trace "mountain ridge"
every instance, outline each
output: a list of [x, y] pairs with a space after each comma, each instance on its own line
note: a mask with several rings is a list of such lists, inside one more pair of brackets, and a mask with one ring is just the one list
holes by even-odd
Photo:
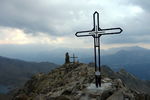
[[[150, 55], [149, 57], [150, 53], [150, 50], [148, 49], [143, 48], [139, 47], [129, 47], [131, 48], [127, 48], [123, 50], [119, 50], [119, 51], [113, 54], [106, 55], [102, 55], [101, 58], [101, 62], [103, 65], [107, 65], [111, 67], [113, 70], [118, 71], [119, 71], [119, 69], [123, 68], [127, 70], [129, 72], [135, 75], [141, 79], [146, 80], [150, 80], [150, 77], [147, 76], [150, 76], [150, 71], [149, 73], [150, 67], [149, 68], [150, 64]], [[91, 58], [84, 59], [85, 64], [86, 63], [94, 61], [92, 60], [92, 58], [93, 60], [92, 56]]]
[[[89, 65], [81, 63], [78, 63], [74, 64], [65, 64], [55, 69], [54, 69], [47, 74], [37, 74], [32, 77], [25, 85], [24, 87], [17, 92], [14, 96], [14, 100], [23, 99], [27, 100], [29, 99], [38, 100], [39, 98], [45, 100], [93, 100], [97, 100], [97, 98], [101, 98], [101, 100], [123, 100], [127, 98], [131, 100], [149, 100], [150, 96], [149, 97], [150, 90], [149, 83], [146, 83], [142, 81], [139, 82], [139, 79], [134, 76], [123, 70], [122, 70], [118, 72], [117, 73], [113, 71], [107, 66], [103, 66], [101, 67], [102, 77], [102, 87], [97, 89], [94, 84], [95, 80], [94, 72], [94, 68], [92, 64]], [[132, 80], [133, 79], [137, 81], [135, 82], [130, 80]], [[139, 89], [139, 84], [141, 84], [141, 86]], [[120, 99], [113, 99], [115, 98], [122, 98]], [[141, 87], [142, 88], [144, 89], [142, 91]], [[142, 87], [147, 87], [145, 88]]]
[[0, 84], [1, 85], [11, 88], [15, 88], [18, 87], [23, 86], [23, 85], [33, 74], [41, 72], [47, 72], [54, 68], [58, 66], [59, 65], [53, 64], [55, 63], [43, 62], [29, 62], [21, 60], [15, 59], [13, 59], [5, 57], [0, 56]]

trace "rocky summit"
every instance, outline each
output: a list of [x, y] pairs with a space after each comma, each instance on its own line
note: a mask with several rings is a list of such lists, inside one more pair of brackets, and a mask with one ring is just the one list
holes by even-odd
[[113, 72], [110, 68], [106, 66], [102, 66], [101, 68], [102, 76], [102, 83], [101, 87], [97, 88], [96, 89], [95, 82], [94, 69], [93, 64], [88, 64], [77, 63], [73, 64], [65, 64], [61, 66], [58, 68], [52, 70], [47, 74], [40, 73], [35, 75], [26, 83], [24, 87], [16, 92], [13, 98], [13, 100], [150, 100], [150, 84], [149, 82], [140, 80], [136, 77], [122, 69], [118, 72]]

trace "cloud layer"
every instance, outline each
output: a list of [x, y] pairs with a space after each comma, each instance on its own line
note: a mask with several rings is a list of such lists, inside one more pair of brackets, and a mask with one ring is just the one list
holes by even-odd
[[[30, 43], [34, 42], [41, 43], [42, 40], [49, 43], [54, 44], [65, 45], [69, 46], [82, 47], [85, 45], [85, 47], [91, 47], [93, 40], [87, 40], [87, 38], [83, 39], [73, 39], [76, 38], [74, 34], [76, 31], [92, 29], [92, 14], [97, 10], [100, 14], [100, 28], [121, 27], [125, 31], [120, 35], [103, 37], [102, 42], [104, 44], [136, 44], [140, 43], [145, 44], [150, 44], [150, 36], [149, 34], [150, 30], [149, 25], [150, 27], [150, 8], [148, 4], [150, 4], [149, 0], [114, 0], [116, 1], [108, 0], [76, 0], [72, 1], [68, 0], [1, 0], [0, 7], [0, 26], [3, 28], [0, 28], [1, 40], [1, 45], [4, 41], [8, 43], [11, 42], [15, 42], [12, 37], [19, 38], [21, 39], [15, 43], [21, 44], [24, 39], [25, 43]], [[16, 32], [15, 31], [20, 29], [20, 33], [12, 36], [11, 34]], [[5, 36], [8, 38], [9, 42], [5, 40]], [[26, 39], [22, 37], [22, 35], [26, 37]], [[43, 36], [40, 34], [46, 34]], [[39, 39], [37, 42], [37, 38]]]

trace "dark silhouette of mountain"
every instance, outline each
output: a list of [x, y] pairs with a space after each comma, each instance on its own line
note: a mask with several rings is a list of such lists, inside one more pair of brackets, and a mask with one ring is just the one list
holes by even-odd
[[0, 92], [0, 100], [11, 100], [12, 96], [7, 94], [1, 94]]
[[[106, 65], [111, 66], [111, 68], [117, 71], [121, 68], [123, 68], [127, 70], [129, 72], [133, 74], [142, 79], [146, 80], [150, 80], [150, 66], [149, 68], [150, 64], [150, 51], [149, 49], [145, 49], [137, 46], [133, 47], [125, 48], [112, 49], [109, 51], [114, 50], [114, 52], [117, 52], [113, 54], [105, 55], [101, 56], [101, 60], [102, 64]], [[94, 60], [92, 58], [88, 58], [83, 61], [87, 63]]]
[[104, 51], [106, 52], [101, 52], [105, 54], [103, 55], [108, 55], [117, 53], [117, 52], [122, 50], [129, 51], [135, 51], [133, 50], [138, 51], [136, 50], [141, 51], [145, 50], [143, 51], [147, 50], [148, 50], [148, 49], [137, 46], [133, 46], [129, 47], [121, 47], [115, 48], [111, 48], [107, 50]]
[[112, 63], [110, 64], [115, 63], [122, 64], [123, 63], [128, 64], [143, 63], [149, 63], [150, 58], [149, 54], [150, 56], [150, 50], [145, 49], [141, 50], [142, 49], [139, 49], [135, 50], [121, 50], [116, 53], [111, 55], [103, 56], [102, 59], [104, 63]]
[[110, 66], [114, 69], [116, 70], [120, 69], [120, 67], [125, 69], [129, 72], [130, 72], [135, 75], [142, 79], [149, 80], [150, 80], [150, 66], [149, 68], [150, 64], [150, 50], [144, 49], [139, 49], [135, 50], [129, 50], [131, 51], [126, 50], [122, 50], [112, 55], [104, 56], [102, 58], [102, 63], [105, 64], [109, 65]]
[[52, 69], [57, 67], [59, 65], [53, 64], [55, 63], [43, 62], [28, 62], [20, 60], [7, 58], [3, 57], [0, 56], [0, 85], [6, 86], [10, 88], [18, 87], [23, 86], [23, 85], [33, 74], [41, 72], [48, 72]]

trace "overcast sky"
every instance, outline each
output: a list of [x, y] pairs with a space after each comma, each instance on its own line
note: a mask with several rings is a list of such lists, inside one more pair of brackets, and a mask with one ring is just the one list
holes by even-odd
[[122, 34], [110, 36], [103, 36], [101, 40], [102, 44], [102, 48], [105, 49], [113, 47], [128, 46], [133, 46], [138, 45], [146, 48], [150, 48], [150, 18], [150, 0], [0, 0], [0, 45], [34, 45], [38, 45], [40, 50], [43, 45], [54, 48], [58, 47], [69, 48], [93, 48], [93, 41], [92, 37], [80, 38], [74, 36], [75, 32], [85, 30], [91, 30], [93, 25], [92, 19], [94, 11], [98, 11], [100, 15], [100, 27], [102, 28], [121, 27], [123, 30]]

